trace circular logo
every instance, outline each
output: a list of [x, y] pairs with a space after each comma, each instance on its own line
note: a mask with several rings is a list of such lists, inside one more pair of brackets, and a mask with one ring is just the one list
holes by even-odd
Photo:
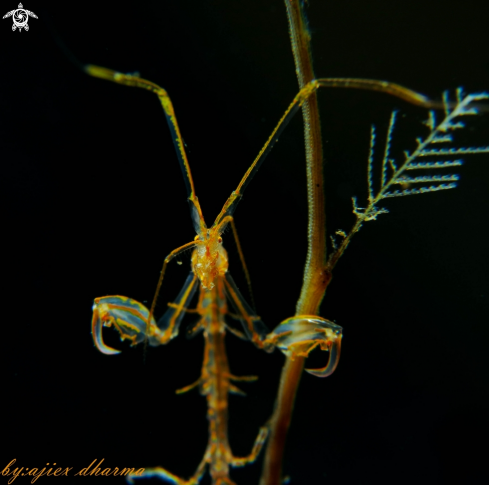
[[13, 12], [13, 31], [16, 28], [22, 29], [23, 27], [27, 31], [29, 28], [27, 24], [28, 22], [28, 16], [27, 11], [21, 8], [18, 9]]
[[38, 18], [33, 12], [23, 8], [23, 4], [19, 3], [18, 8], [9, 12], [2, 17], [5, 18], [12, 17], [13, 22], [12, 29], [14, 31], [18, 29], [20, 33], [23, 27], [27, 31], [29, 30], [28, 21], [29, 17]]

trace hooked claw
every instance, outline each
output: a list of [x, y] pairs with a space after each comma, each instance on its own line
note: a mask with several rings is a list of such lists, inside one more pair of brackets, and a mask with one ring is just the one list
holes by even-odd
[[[108, 296], [95, 299], [93, 307], [92, 330], [92, 334], [95, 345], [99, 351], [107, 355], [115, 355], [121, 352], [108, 346], [104, 343], [102, 335], [102, 329], [104, 326], [109, 327], [113, 325], [118, 331], [122, 340], [129, 339], [133, 345], [143, 341], [147, 332], [147, 321], [149, 317], [149, 311], [144, 305], [132, 299], [121, 296]], [[151, 329], [157, 327], [154, 319], [152, 316], [149, 328]]]
[[120, 351], [110, 347], [105, 344], [102, 337], [102, 328], [103, 324], [101, 322], [100, 316], [95, 304], [93, 307], [92, 331], [92, 335], [96, 348], [102, 353], [106, 355], [115, 355], [120, 353]]
[[327, 365], [325, 367], [316, 369], [304, 369], [309, 373], [315, 376], [324, 378], [329, 376], [335, 371], [339, 361], [341, 350], [341, 343], [342, 335], [340, 334], [337, 338], [332, 341], [330, 347], [330, 353]]
[[330, 351], [328, 362], [325, 367], [317, 369], [305, 369], [311, 374], [320, 377], [326, 377], [332, 374], [338, 365], [341, 349], [342, 327], [330, 321], [315, 315], [299, 315], [285, 320], [279, 325], [268, 335], [266, 340], [280, 348], [284, 354], [291, 358], [300, 356], [307, 357], [312, 350], [318, 346], [323, 350]]

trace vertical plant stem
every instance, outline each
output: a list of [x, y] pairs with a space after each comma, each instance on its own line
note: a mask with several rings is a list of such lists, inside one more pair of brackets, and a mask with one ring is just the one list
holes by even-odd
[[[326, 262], [326, 234], [323, 171], [323, 156], [319, 114], [316, 94], [313, 94], [302, 106], [304, 123], [307, 175], [308, 217], [308, 248], [301, 292], [296, 308], [296, 315], [305, 314], [317, 314], [327, 286], [332, 276], [325, 268]], [[293, 360], [287, 358], [282, 371], [277, 399], [271, 422], [271, 429], [265, 456], [263, 473], [259, 485], [281, 485], [282, 462], [286, 438], [291, 419], [296, 394], [304, 366], [304, 357]], [[288, 18], [290, 36], [299, 85], [300, 89], [314, 79], [310, 49], [310, 40], [305, 18], [298, 0], [285, 0]]]

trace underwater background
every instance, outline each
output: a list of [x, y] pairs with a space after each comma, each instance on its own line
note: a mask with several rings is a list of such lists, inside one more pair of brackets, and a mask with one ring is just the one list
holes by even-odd
[[[29, 31], [11, 32], [11, 18], [0, 21], [0, 142], [2, 161], [3, 278], [2, 419], [3, 446], [0, 455], [0, 470], [16, 457], [18, 466], [42, 468], [47, 463], [73, 467], [72, 475], [98, 458], [111, 468], [160, 466], [188, 478], [201, 459], [207, 440], [205, 399], [195, 391], [177, 397], [173, 391], [198, 379], [202, 358], [203, 338], [188, 340], [182, 335], [163, 348], [131, 348], [108, 329], [103, 335], [108, 344], [124, 351], [113, 358], [97, 353], [89, 333], [93, 298], [118, 293], [150, 304], [165, 255], [194, 237], [179, 167], [162, 109], [155, 95], [88, 77], [74, 66], [56, 43], [52, 31], [79, 61], [134, 73], [163, 86], [171, 96], [187, 148], [197, 193], [208, 224], [212, 222], [298, 90], [288, 36], [285, 9], [280, 1], [210, 1], [60, 4], [27, 0], [23, 5], [40, 18], [29, 20]], [[344, 327], [343, 350], [337, 372], [326, 380], [303, 375], [288, 441], [284, 472], [293, 484], [404, 484], [485, 483], [487, 450], [482, 446], [489, 430], [489, 256], [489, 155], [471, 155], [458, 172], [462, 177], [457, 190], [387, 201], [390, 213], [363, 227], [336, 268], [320, 314]], [[489, 91], [488, 9], [484, 1], [334, 2], [311, 0], [307, 6], [316, 77], [360, 77], [393, 81], [438, 99], [443, 90], [463, 86], [467, 92]], [[234, 216], [252, 280], [258, 313], [271, 329], [295, 312], [306, 252], [306, 193], [301, 115], [296, 116], [248, 188]], [[352, 226], [351, 196], [365, 201], [370, 123], [386, 131], [392, 109], [400, 109], [413, 128], [398, 135], [407, 145], [422, 134], [426, 112], [383, 94], [332, 89], [319, 94], [324, 143], [328, 233]], [[236, 456], [248, 454], [258, 429], [271, 415], [283, 358], [278, 352], [268, 355], [228, 335], [230, 367], [236, 375], [259, 375], [259, 381], [242, 385], [248, 396], [230, 396], [230, 444]], [[181, 265], [170, 265], [163, 284], [159, 312], [176, 296], [188, 273], [189, 255], [183, 255]], [[489, 146], [489, 113], [470, 120], [460, 139], [461, 145]], [[246, 283], [230, 232], [224, 236], [233, 276], [246, 296]], [[252, 465], [231, 474], [239, 485], [258, 483], [260, 465]], [[324, 355], [312, 355], [310, 367], [324, 365]]]

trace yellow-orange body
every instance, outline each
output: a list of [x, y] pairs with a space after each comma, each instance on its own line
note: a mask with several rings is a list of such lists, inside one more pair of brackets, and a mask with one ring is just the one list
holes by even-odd
[[[205, 341], [203, 365], [200, 380], [176, 392], [181, 393], [198, 386], [202, 395], [206, 395], [209, 432], [208, 444], [203, 458], [192, 478], [186, 481], [161, 468], [149, 469], [145, 471], [144, 477], [156, 476], [179, 485], [198, 483], [208, 465], [213, 485], [233, 484], [229, 476], [230, 466], [242, 466], [255, 460], [267, 436], [268, 428], [261, 428], [252, 451], [249, 456], [241, 458], [233, 456], [228, 440], [228, 396], [230, 392], [241, 393], [231, 380], [254, 380], [254, 377], [235, 377], [230, 372], [225, 346], [228, 308], [227, 298], [238, 298], [237, 310], [242, 312], [247, 306], [227, 271], [228, 265], [227, 253], [223, 246], [219, 232], [213, 229], [207, 230], [203, 239], [197, 237], [191, 259], [192, 270], [175, 303], [170, 304], [166, 314], [156, 322], [148, 309], [140, 303], [127, 297], [115, 296], [97, 298], [94, 305], [93, 334], [96, 345], [101, 352], [108, 354], [119, 353], [104, 344], [101, 334], [102, 326], [114, 326], [119, 332], [122, 339], [129, 339], [133, 345], [147, 338], [151, 345], [167, 344], [177, 333], [180, 322], [185, 312], [190, 311], [197, 313], [201, 317], [191, 331], [195, 333], [202, 330]], [[264, 325], [255, 314], [241, 314], [245, 327], [249, 321], [252, 326]], [[196, 288], [200, 288], [197, 307], [193, 310], [187, 309]], [[233, 329], [233, 333], [246, 338], [239, 330]]]
[[227, 312], [227, 307], [223, 282], [219, 277], [211, 290], [204, 290], [200, 292], [198, 310], [201, 315], [204, 329], [205, 346], [200, 388], [207, 400], [207, 416], [209, 424], [209, 441], [205, 456], [210, 462], [210, 472], [214, 481], [227, 479], [229, 474], [229, 463], [232, 463], [233, 457], [229, 446], [227, 433], [228, 419], [228, 394], [230, 390], [230, 375], [224, 340], [226, 332], [224, 318]]
[[[227, 253], [222, 244], [222, 239], [218, 233], [214, 233], [213, 228], [207, 231], [207, 237], [204, 244], [198, 244], [194, 250], [191, 259], [193, 271], [199, 279], [201, 284], [204, 289], [212, 289], [215, 283], [213, 282], [218, 278], [224, 276], [228, 269], [228, 260]], [[200, 243], [200, 236], [195, 240]]]
[[[307, 356], [315, 347], [330, 351], [327, 365], [322, 369], [309, 370], [312, 374], [323, 377], [330, 375], [335, 369], [339, 359], [341, 340], [341, 327], [317, 315], [298, 315], [284, 321], [270, 333], [260, 319], [242, 296], [228, 271], [228, 260], [221, 237], [228, 224], [232, 227], [242, 264], [249, 284], [249, 277], [234, 225], [233, 214], [244, 190], [277, 140], [279, 135], [303, 103], [320, 87], [339, 86], [380, 90], [379, 83], [366, 80], [323, 79], [311, 82], [298, 93], [236, 189], [231, 194], [211, 227], [207, 228], [195, 190], [190, 168], [173, 106], [166, 91], [155, 84], [132, 74], [124, 74], [97, 66], [87, 65], [84, 70], [90, 75], [129, 86], [138, 87], [154, 92], [160, 100], [172, 135], [187, 191], [193, 225], [197, 235], [194, 240], [172, 251], [165, 259], [150, 310], [139, 302], [123, 296], [109, 296], [95, 299], [93, 309], [92, 332], [96, 348], [108, 355], [120, 353], [105, 345], [102, 336], [102, 326], [114, 326], [123, 339], [129, 339], [133, 345], [145, 341], [154, 346], [166, 344], [178, 334], [180, 324], [186, 312], [198, 313], [201, 318], [191, 332], [203, 331], [205, 340], [204, 360], [201, 375], [197, 382], [178, 391], [185, 392], [197, 386], [207, 399], [207, 415], [209, 423], [209, 441], [203, 458], [190, 480], [183, 480], [162, 468], [146, 469], [144, 477], [158, 477], [177, 485], [193, 485], [198, 484], [208, 465], [213, 485], [234, 484], [229, 477], [229, 468], [242, 466], [255, 460], [268, 434], [268, 425], [260, 429], [251, 452], [246, 458], [234, 457], [229, 446], [227, 432], [229, 392], [242, 393], [231, 381], [252, 381], [255, 377], [236, 377], [230, 374], [224, 343], [226, 329], [241, 338], [249, 340], [259, 348], [270, 351], [277, 347], [291, 358]], [[175, 301], [158, 321], [153, 317], [167, 264], [180, 253], [193, 247], [190, 274]], [[228, 300], [233, 306], [233, 318], [241, 323], [243, 332], [229, 326], [226, 321]], [[390, 90], [402, 97], [415, 96], [412, 92], [395, 85], [381, 85], [383, 90]], [[199, 290], [198, 306], [194, 309], [188, 308], [198, 286]]]

